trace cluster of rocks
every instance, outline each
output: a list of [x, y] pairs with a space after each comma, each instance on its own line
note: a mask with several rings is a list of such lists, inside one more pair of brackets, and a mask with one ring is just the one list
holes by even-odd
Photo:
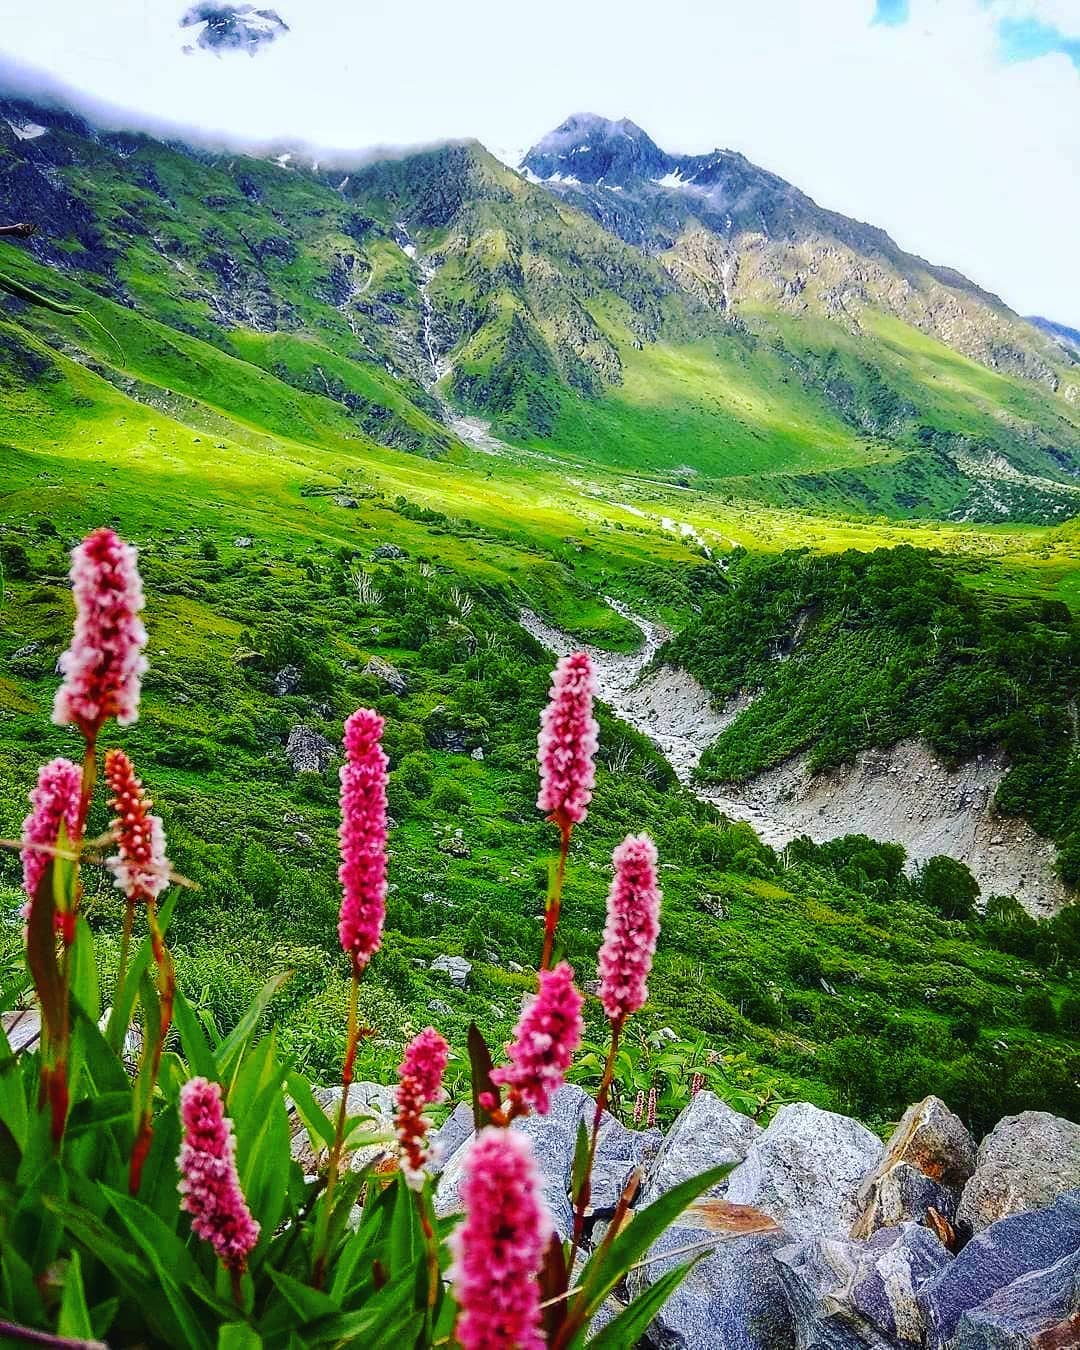
[[[603, 1231], [631, 1174], [641, 1169], [638, 1208], [710, 1167], [730, 1162], [735, 1169], [663, 1235], [601, 1314], [604, 1321], [698, 1248], [705, 1253], [653, 1322], [642, 1344], [661, 1350], [1045, 1350], [1080, 1346], [1080, 1126], [1042, 1111], [1004, 1118], [978, 1147], [962, 1122], [936, 1097], [911, 1106], [886, 1144], [858, 1121], [801, 1102], [783, 1107], [765, 1129], [706, 1090], [697, 1093], [667, 1133], [630, 1130], [609, 1116], [600, 1131], [589, 1223], [594, 1237]], [[568, 1084], [557, 1093], [550, 1114], [514, 1123], [533, 1138], [556, 1228], [565, 1238], [573, 1224], [569, 1192], [577, 1124], [591, 1121], [592, 1101], [582, 1089]], [[441, 1216], [455, 1213], [473, 1132], [471, 1108], [463, 1102], [434, 1136], [441, 1175], [435, 1203]], [[352, 1089], [370, 1110], [391, 1112], [387, 1090], [360, 1083]]]

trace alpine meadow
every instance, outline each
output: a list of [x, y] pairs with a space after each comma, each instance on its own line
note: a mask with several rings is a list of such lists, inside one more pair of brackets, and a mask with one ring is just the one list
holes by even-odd
[[[475, 140], [355, 154], [222, 145], [25, 91], [0, 84], [0, 227], [0, 327], [0, 1343], [288, 1350], [302, 1346], [981, 1350], [1078, 1344], [1080, 1271], [1080, 345], [1064, 314], [1030, 321], [961, 273], [908, 253], [883, 230], [832, 211], [735, 150], [672, 154], [632, 121], [576, 113], [521, 156], [498, 157]], [[294, 41], [282, 11], [200, 5], [192, 67]]]

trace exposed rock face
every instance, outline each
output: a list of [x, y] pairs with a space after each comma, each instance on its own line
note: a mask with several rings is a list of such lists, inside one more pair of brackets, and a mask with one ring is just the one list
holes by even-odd
[[979, 1146], [977, 1168], [964, 1189], [956, 1217], [977, 1232], [1005, 1216], [1050, 1205], [1062, 1193], [1080, 1186], [1080, 1125], [1048, 1113], [1031, 1111], [1002, 1119]]
[[964, 1125], [939, 1098], [930, 1096], [908, 1108], [887, 1144], [879, 1167], [863, 1182], [858, 1195], [860, 1212], [852, 1229], [852, 1237], [866, 1237], [878, 1229], [911, 1220], [922, 1221], [929, 1206], [948, 1219], [954, 1218], [961, 1188], [976, 1169], [976, 1144]]
[[446, 973], [456, 988], [462, 989], [466, 987], [472, 967], [472, 963], [463, 957], [442, 954], [433, 960], [429, 968], [433, 971]]
[[929, 1347], [939, 1350], [949, 1344], [964, 1314], [978, 1308], [1020, 1278], [1049, 1268], [1064, 1257], [1080, 1251], [1080, 1192], [1061, 1195], [1053, 1205], [1041, 1211], [1028, 1211], [998, 1220], [973, 1238], [956, 1257], [919, 1291], [918, 1302], [926, 1320]]
[[615, 1208], [632, 1173], [654, 1158], [662, 1143], [663, 1135], [655, 1128], [642, 1132], [630, 1130], [614, 1117], [609, 1117], [600, 1130], [591, 1181], [590, 1209], [593, 1214], [604, 1215]]
[[[750, 1118], [735, 1111], [709, 1090], [702, 1090], [693, 1096], [669, 1130], [645, 1178], [640, 1203], [648, 1204], [673, 1187], [713, 1167], [742, 1161], [756, 1138], [762, 1134], [761, 1128]], [[723, 1195], [729, 1186], [725, 1180], [705, 1195]]]
[[397, 696], [402, 696], [408, 691], [408, 682], [406, 676], [391, 663], [376, 655], [371, 657], [363, 668], [363, 673], [372, 676]]
[[767, 1129], [751, 1143], [745, 1159], [729, 1178], [727, 1197], [731, 1202], [751, 1205], [778, 1220], [793, 1237], [847, 1237], [857, 1213], [857, 1194], [865, 1176], [878, 1165], [883, 1151], [880, 1140], [859, 1121], [820, 1109], [806, 1102], [782, 1107]]
[[325, 772], [337, 754], [337, 749], [328, 739], [313, 729], [303, 724], [297, 724], [290, 732], [285, 752], [289, 764], [296, 774], [307, 772], [321, 774]]
[[859, 1346], [883, 1350], [887, 1347], [922, 1347], [924, 1323], [914, 1292], [952, 1259], [936, 1236], [927, 1229], [910, 1222], [903, 1227], [878, 1231], [868, 1243], [845, 1239], [815, 1237], [778, 1250], [776, 1258], [793, 1315], [798, 1350], [854, 1350]]
[[991, 1296], [983, 1305], [961, 1316], [950, 1350], [1020, 1350], [1023, 1346], [1036, 1350], [1065, 1350], [1080, 1345], [1080, 1250], [1065, 1256], [1049, 1268], [1025, 1275]]
[[[790, 1350], [794, 1343], [791, 1317], [774, 1254], [789, 1241], [782, 1233], [749, 1236], [719, 1241], [712, 1252], [699, 1262], [665, 1304], [646, 1334], [646, 1344], [660, 1350]], [[628, 1283], [631, 1294], [637, 1296], [675, 1266], [686, 1260], [685, 1246], [715, 1239], [715, 1233], [679, 1226], [669, 1229], [650, 1250], [650, 1259], [670, 1253], [668, 1259], [653, 1260], [630, 1275]]]
[[295, 665], [287, 665], [274, 675], [272, 682], [272, 689], [275, 697], [283, 697], [294, 693], [299, 689], [302, 677], [301, 671]]

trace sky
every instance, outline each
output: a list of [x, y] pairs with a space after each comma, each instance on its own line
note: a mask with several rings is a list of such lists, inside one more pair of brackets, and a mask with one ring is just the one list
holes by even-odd
[[200, 22], [180, 27], [192, 0], [0, 0], [0, 83], [16, 69], [32, 91], [58, 85], [123, 110], [113, 123], [181, 127], [243, 143], [304, 144], [348, 150], [475, 136], [497, 152], [523, 150], [575, 111], [632, 118], [666, 150], [692, 153], [730, 147], [795, 183], [821, 204], [883, 227], [905, 248], [963, 272], [1023, 313], [1040, 313], [1080, 328], [1080, 0], [754, 0], [546, 0], [410, 0], [267, 0], [283, 23], [260, 23], [274, 35], [251, 48], [215, 46]]

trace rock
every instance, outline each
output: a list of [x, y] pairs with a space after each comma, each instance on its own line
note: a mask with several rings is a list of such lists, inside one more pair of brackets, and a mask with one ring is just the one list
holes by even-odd
[[1080, 1186], [1080, 1125], [1045, 1112], [1029, 1111], [1002, 1119], [980, 1144], [976, 1170], [964, 1189], [957, 1213], [958, 1221], [968, 1225], [976, 1233], [1005, 1216], [1050, 1205], [1059, 1194]]
[[443, 1171], [451, 1159], [474, 1133], [474, 1116], [471, 1104], [464, 1101], [459, 1103], [439, 1128], [431, 1134], [431, 1153], [429, 1168], [432, 1174], [436, 1175]]
[[659, 1130], [636, 1131], [629, 1129], [609, 1114], [602, 1125], [598, 1137], [591, 1183], [590, 1208], [593, 1214], [606, 1213], [614, 1210], [632, 1173], [653, 1160], [664, 1138]]
[[1064, 1256], [1047, 1269], [1028, 1273], [994, 1294], [980, 1306], [964, 1314], [960, 1321], [950, 1350], [1021, 1350], [1024, 1346], [1036, 1350], [1067, 1350], [1080, 1345], [1080, 1250]]
[[457, 858], [466, 859], [471, 858], [471, 849], [464, 839], [455, 835], [443, 839], [437, 844], [438, 851]]
[[327, 738], [304, 724], [297, 724], [290, 732], [285, 751], [286, 758], [295, 773], [324, 773], [337, 754], [337, 749]]
[[443, 954], [434, 959], [430, 966], [431, 971], [446, 973], [455, 987], [461, 989], [465, 989], [472, 967], [471, 962], [462, 957]]
[[37, 641], [32, 641], [17, 649], [10, 657], [11, 662], [18, 662], [34, 655], [41, 649], [41, 643]]
[[[860, 1213], [852, 1230], [852, 1237], [865, 1237], [877, 1229], [924, 1216], [926, 1207], [931, 1205], [949, 1219], [954, 1215], [960, 1189], [973, 1174], [976, 1161], [975, 1141], [958, 1117], [938, 1098], [931, 1095], [907, 1109], [887, 1143], [879, 1166], [865, 1179], [859, 1191]], [[912, 1172], [919, 1172], [927, 1180], [921, 1181]], [[903, 1169], [896, 1175], [890, 1175], [896, 1167]]]
[[471, 753], [471, 757], [473, 760], [482, 762], [484, 759], [484, 751], [482, 746], [476, 746]]
[[[713, 1093], [703, 1089], [694, 1095], [672, 1125], [647, 1173], [642, 1189], [640, 1204], [649, 1204], [673, 1187], [715, 1166], [742, 1161], [754, 1140], [762, 1133], [760, 1126], [749, 1117], [738, 1113]], [[728, 1184], [726, 1180], [705, 1194], [712, 1196], [724, 1195]]]
[[999, 1291], [1032, 1272], [1043, 1271], [1080, 1248], [1080, 1190], [1061, 1195], [1050, 1207], [1042, 1210], [1029, 1210], [1002, 1218], [979, 1232], [959, 1253], [954, 1260], [918, 1291], [917, 1300], [926, 1322], [928, 1348], [939, 1350], [949, 1344], [964, 1314], [983, 1305]]
[[524, 969], [521, 964], [512, 960], [507, 962], [507, 968], [508, 972], [518, 974], [524, 973]]
[[403, 560], [407, 555], [404, 550], [389, 542], [383, 542], [374, 548], [371, 555], [372, 560]]
[[806, 1102], [783, 1106], [766, 1130], [752, 1142], [744, 1160], [729, 1179], [727, 1197], [730, 1202], [753, 1205], [778, 1221], [794, 1236], [847, 1236], [857, 1214], [856, 1196], [864, 1176], [880, 1162], [882, 1143], [869, 1129], [851, 1118], [825, 1111]]
[[350, 509], [357, 509], [359, 505], [358, 501], [353, 497], [343, 494], [338, 494], [333, 497], [334, 503], [341, 508]]
[[241, 549], [246, 549], [252, 547], [252, 538], [247, 536], [243, 536], [233, 539], [233, 547]]
[[294, 838], [297, 845], [302, 848], [308, 849], [314, 846], [314, 838], [309, 834], [302, 831], [294, 831]]
[[371, 657], [364, 666], [362, 672], [375, 678], [395, 695], [402, 696], [408, 691], [408, 681], [404, 674], [388, 661], [376, 655]]
[[282, 697], [296, 692], [300, 686], [302, 675], [298, 667], [292, 665], [288, 665], [275, 674], [272, 681], [272, 690], [275, 696]]
[[438, 1016], [442, 1017], [453, 1016], [454, 1010], [445, 1001], [437, 999], [433, 999], [428, 1002], [427, 1007], [428, 1011]]
[[[515, 1121], [511, 1128], [527, 1133], [531, 1138], [540, 1167], [544, 1197], [552, 1213], [556, 1229], [564, 1239], [572, 1232], [573, 1216], [568, 1196], [578, 1124], [592, 1106], [592, 1099], [578, 1086], [566, 1084], [553, 1096], [550, 1112], [545, 1116], [534, 1115]], [[471, 1145], [471, 1136], [456, 1149], [443, 1170], [435, 1197], [435, 1212], [442, 1218], [460, 1210], [460, 1190]]]
[[[358, 1129], [358, 1133], [385, 1133], [391, 1131], [396, 1110], [393, 1087], [369, 1082], [361, 1082], [350, 1085], [347, 1107], [347, 1114], [369, 1116], [371, 1120]], [[290, 1121], [292, 1130], [291, 1155], [300, 1165], [306, 1175], [314, 1174], [325, 1161], [328, 1151], [320, 1140], [317, 1149], [313, 1146], [299, 1115], [294, 1114]], [[391, 1154], [392, 1144], [388, 1141], [357, 1146], [349, 1155], [349, 1165], [352, 1170], [360, 1170], [373, 1160]], [[329, 1088], [315, 1088], [314, 1098], [331, 1119], [335, 1121], [342, 1094], [341, 1085]]]
[[879, 1230], [867, 1243], [844, 1238], [812, 1237], [779, 1250], [776, 1255], [795, 1325], [796, 1343], [800, 1350], [852, 1350], [856, 1348], [921, 1347], [924, 1320], [915, 1300], [915, 1291], [952, 1259], [935, 1234], [912, 1222], [899, 1228]]
[[425, 735], [428, 744], [432, 749], [461, 754], [469, 753], [469, 738], [465, 729], [451, 721], [449, 712], [445, 706], [439, 705], [430, 712], [425, 720]]
[[[781, 1233], [719, 1240], [711, 1253], [699, 1261], [664, 1305], [645, 1335], [645, 1343], [659, 1350], [787, 1350], [794, 1345], [792, 1321], [774, 1253], [790, 1241]], [[635, 1298], [673, 1268], [688, 1259], [684, 1248], [694, 1242], [717, 1241], [714, 1233], [677, 1226], [667, 1230], [649, 1251], [650, 1263], [630, 1273], [627, 1283], [630, 1292]]]

